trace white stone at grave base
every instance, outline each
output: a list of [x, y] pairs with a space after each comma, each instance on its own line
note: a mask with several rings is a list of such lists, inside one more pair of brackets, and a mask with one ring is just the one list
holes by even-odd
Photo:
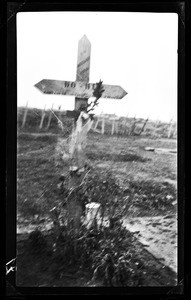
[[94, 220], [99, 221], [101, 219], [100, 210], [100, 204], [95, 202], [90, 202], [92, 203], [86, 204], [85, 219], [84, 224], [88, 227], [86, 228], [90, 228], [92, 225], [94, 221]]

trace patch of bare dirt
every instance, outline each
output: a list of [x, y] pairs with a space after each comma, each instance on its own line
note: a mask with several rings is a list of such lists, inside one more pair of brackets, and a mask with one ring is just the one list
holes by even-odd
[[136, 236], [141, 243], [158, 259], [165, 265], [171, 268], [175, 272], [177, 273], [177, 220], [175, 215], [165, 215], [167, 216], [144, 217], [137, 217], [133, 218], [129, 217], [124, 219], [124, 226], [130, 231], [136, 233]]

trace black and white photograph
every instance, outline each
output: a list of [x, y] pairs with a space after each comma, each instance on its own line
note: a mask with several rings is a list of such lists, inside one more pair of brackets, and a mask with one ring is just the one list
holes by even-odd
[[40, 12], [18, 12], [16, 16], [17, 84], [17, 189], [16, 212], [16, 287], [172, 287], [178, 284], [178, 208], [177, 170], [178, 158], [177, 154], [178, 76], [178, 13], [139, 12], [73, 11], [42, 11]]

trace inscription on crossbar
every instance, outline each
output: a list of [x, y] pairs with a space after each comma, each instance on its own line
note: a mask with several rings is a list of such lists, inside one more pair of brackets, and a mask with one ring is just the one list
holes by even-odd
[[[34, 85], [41, 91], [46, 94], [55, 94], [68, 95], [75, 96], [75, 110], [79, 110], [80, 106], [88, 101], [89, 97], [93, 97], [93, 93], [97, 83], [89, 83], [90, 61], [91, 45], [87, 37], [85, 35], [79, 40], [78, 49], [77, 66], [76, 77], [76, 81], [67, 81], [44, 79]], [[117, 85], [105, 85], [104, 83], [103, 87], [104, 91], [101, 96], [103, 98], [121, 99], [128, 93], [124, 89]]]

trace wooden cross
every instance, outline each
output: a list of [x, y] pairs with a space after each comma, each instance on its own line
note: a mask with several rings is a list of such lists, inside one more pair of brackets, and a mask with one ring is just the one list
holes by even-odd
[[[89, 83], [90, 62], [91, 46], [90, 42], [85, 34], [79, 41], [78, 47], [77, 70], [76, 77], [76, 81], [67, 81], [44, 79], [34, 85], [41, 91], [46, 94], [55, 94], [68, 95], [75, 96], [75, 111], [78, 111], [82, 105], [87, 104], [88, 99], [93, 96], [93, 93], [97, 83]], [[106, 98], [121, 99], [128, 93], [118, 85], [105, 85], [104, 83], [103, 87], [104, 91], [102, 94], [101, 98]]]
[[[90, 62], [91, 46], [90, 42], [85, 35], [79, 40], [78, 48], [77, 69], [76, 77], [76, 81], [73, 82], [69, 81], [65, 81], [45, 79], [42, 80], [35, 85], [40, 91], [46, 94], [53, 94], [70, 95], [75, 96], [75, 108], [73, 116], [70, 111], [70, 116], [76, 118], [76, 114], [80, 111], [80, 107], [85, 104], [86, 107], [88, 99], [94, 95], [95, 88], [97, 87], [97, 84], [89, 83]], [[75, 230], [78, 231], [80, 223], [82, 212], [82, 205], [76, 197], [73, 197], [70, 201], [68, 201], [67, 208], [70, 220], [72, 220]], [[121, 99], [128, 93], [119, 86], [113, 85], [103, 85], [104, 92], [101, 95], [102, 98], [108, 98]], [[82, 167], [83, 173], [78, 177], [74, 172], [69, 178], [69, 186], [71, 190], [75, 190], [75, 189], [82, 181], [84, 177], [84, 171]], [[78, 148], [77, 150], [78, 154], [80, 153]], [[77, 166], [79, 172], [79, 163]]]

